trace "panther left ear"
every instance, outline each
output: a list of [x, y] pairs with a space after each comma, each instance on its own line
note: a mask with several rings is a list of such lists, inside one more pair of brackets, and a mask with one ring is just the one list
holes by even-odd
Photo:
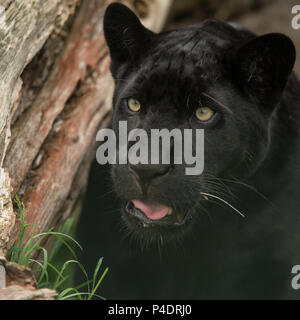
[[137, 57], [139, 55], [146, 51], [150, 44], [153, 33], [144, 27], [136, 15], [127, 7], [119, 3], [113, 3], [107, 7], [104, 17], [104, 35], [110, 50], [111, 57], [113, 62], [122, 63], [130, 60], [134, 61]]
[[249, 93], [258, 98], [266, 105], [274, 106], [274, 104], [278, 103], [289, 76], [291, 73], [295, 62], [296, 54], [295, 47], [292, 41], [285, 35], [277, 33], [273, 33], [257, 37], [251, 40], [239, 48], [236, 52], [233, 58], [234, 74], [238, 79], [238, 83], [244, 87], [244, 91]]

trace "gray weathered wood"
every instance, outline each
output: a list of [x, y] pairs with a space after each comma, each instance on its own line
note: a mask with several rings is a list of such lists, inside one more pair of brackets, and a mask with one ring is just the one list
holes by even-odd
[[12, 229], [14, 225], [15, 220], [15, 216], [13, 212], [13, 208], [11, 198], [11, 193], [12, 189], [11, 185], [11, 181], [7, 172], [7, 171], [0, 167], [0, 256], [5, 256], [5, 250], [9, 241]]
[[[9, 127], [7, 127], [7, 122], [10, 116], [10, 112], [12, 105], [12, 95], [18, 82], [20, 75], [24, 68], [40, 49], [55, 27], [56, 22], [59, 14], [61, 20], [67, 19], [69, 13], [66, 9], [70, 1], [64, 0], [46, 0], [42, 1], [38, 0], [15, 0], [13, 1], [0, 1], [0, 5], [6, 9], [2, 13], [2, 18], [0, 22], [0, 90], [1, 94], [0, 105], [0, 166], [2, 165], [3, 157], [8, 143]], [[61, 10], [57, 10], [59, 6]]]
[[[73, 13], [78, 0], [25, 0], [6, 1], [0, 0], [0, 108], [0, 210], [0, 253], [7, 240], [8, 234], [11, 228], [11, 222], [8, 217], [12, 214], [12, 205], [10, 197], [11, 190], [8, 191], [8, 180], [10, 184], [9, 175], [1, 168], [10, 142], [11, 130], [11, 120], [17, 108], [21, 93], [22, 83], [20, 76], [26, 66], [40, 50], [53, 31], [63, 25], [71, 13]], [[11, 179], [14, 180], [13, 174]]]
[[6, 274], [5, 269], [1, 262], [0, 263], [0, 289], [5, 288], [6, 286]]
[[17, 285], [14, 285], [1, 290], [0, 291], [0, 300], [54, 300], [56, 299], [58, 294], [53, 290], [48, 289], [30, 290], [27, 289]]

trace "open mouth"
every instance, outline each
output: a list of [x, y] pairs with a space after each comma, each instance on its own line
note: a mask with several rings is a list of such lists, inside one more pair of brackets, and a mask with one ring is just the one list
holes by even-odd
[[188, 214], [183, 214], [166, 205], [155, 203], [149, 203], [139, 200], [132, 200], [126, 202], [124, 208], [125, 211], [128, 215], [130, 217], [137, 220], [143, 227], [168, 226], [173, 226], [178, 227], [184, 225], [188, 219], [192, 216]]

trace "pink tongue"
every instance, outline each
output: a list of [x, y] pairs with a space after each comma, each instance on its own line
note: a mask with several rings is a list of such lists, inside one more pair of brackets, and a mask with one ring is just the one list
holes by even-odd
[[132, 200], [132, 201], [136, 208], [140, 209], [149, 219], [154, 220], [159, 220], [165, 217], [167, 214], [170, 208], [170, 207], [164, 205], [158, 204], [149, 205], [144, 203], [144, 202], [137, 200]]

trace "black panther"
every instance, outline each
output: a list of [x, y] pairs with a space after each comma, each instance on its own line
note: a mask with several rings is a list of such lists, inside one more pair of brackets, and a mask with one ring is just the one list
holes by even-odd
[[95, 163], [92, 169], [85, 204], [79, 225], [78, 237], [86, 249], [81, 258], [92, 267], [98, 257], [103, 255], [110, 271], [101, 289], [101, 294], [111, 299], [275, 299], [300, 298], [300, 293], [291, 286], [292, 267], [300, 263], [300, 201], [298, 193], [300, 183], [299, 160], [299, 133], [300, 83], [292, 71], [296, 57], [295, 47], [288, 37], [277, 33], [258, 36], [236, 25], [214, 20], [207, 20], [198, 25], [156, 34], [145, 28], [133, 12], [123, 5], [116, 3], [109, 5], [104, 18], [104, 31], [111, 57], [111, 72], [115, 82], [112, 128], [117, 132], [119, 121], [127, 121], [128, 129], [141, 128], [148, 132], [152, 129], [205, 129], [205, 166], [202, 175], [185, 175], [184, 164], [156, 165], [136, 164], [104, 166]]

